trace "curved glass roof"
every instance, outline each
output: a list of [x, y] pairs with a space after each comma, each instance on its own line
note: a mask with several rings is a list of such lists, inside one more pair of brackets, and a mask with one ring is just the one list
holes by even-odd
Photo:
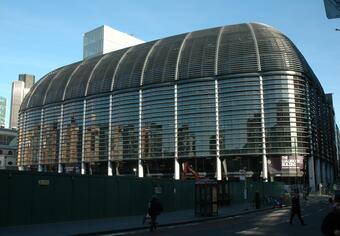
[[311, 77], [316, 78], [302, 55], [292, 42], [284, 35], [272, 27], [257, 23], [249, 23], [226, 26], [202, 30], [174, 36], [138, 45], [65, 66], [49, 73], [36, 83], [22, 103], [21, 110], [64, 101], [71, 99], [125, 89], [134, 88], [141, 86], [191, 78], [208, 77], [222, 75], [276, 71], [293, 71], [307, 74]]

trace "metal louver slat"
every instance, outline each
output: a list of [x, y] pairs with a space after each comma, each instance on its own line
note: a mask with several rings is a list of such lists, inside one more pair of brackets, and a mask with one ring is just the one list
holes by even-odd
[[216, 46], [218, 35], [220, 28], [215, 28], [201, 31], [193, 32], [190, 37], [185, 43], [182, 51], [181, 58], [179, 66], [179, 79], [183, 79], [199, 77], [204, 77], [213, 75], [214, 73], [215, 60]]
[[112, 78], [117, 65], [120, 59], [127, 50], [128, 49], [121, 49], [123, 50], [116, 51], [112, 53], [106, 58], [101, 62], [100, 63], [94, 72], [91, 80], [89, 85], [89, 89], [87, 95], [93, 95], [108, 92], [110, 92], [111, 88]]
[[176, 61], [178, 54], [180, 46], [186, 34], [184, 34], [164, 39], [156, 46], [154, 48], [148, 60], [145, 71], [143, 84], [148, 85], [146, 84], [151, 84], [165, 82], [174, 80], [176, 68]]
[[43, 105], [43, 102], [45, 94], [49, 85], [53, 80], [54, 77], [57, 73], [57, 71], [54, 71], [46, 75], [34, 91], [32, 91], [32, 93], [30, 96], [31, 98], [28, 105], [28, 108], [35, 107]]
[[248, 25], [235, 25], [231, 27], [226, 27], [221, 36], [219, 52], [218, 74], [224, 74], [243, 73], [256, 72], [258, 71], [256, 51], [253, 40], [251, 32], [247, 26]]
[[45, 104], [49, 104], [57, 102], [60, 102], [62, 99], [63, 93], [69, 77], [75, 69], [82, 62], [80, 62], [69, 65], [63, 68], [65, 69], [60, 73], [53, 79], [52, 83], [47, 92], [46, 101], [45, 99]]
[[86, 86], [92, 70], [97, 63], [101, 58], [101, 56], [99, 57], [91, 58], [91, 59], [83, 61], [83, 62], [75, 73], [73, 74], [66, 91], [65, 98], [66, 99], [81, 97], [85, 95]]
[[142, 70], [146, 57], [153, 44], [157, 41], [154, 41], [133, 47], [131, 51], [128, 52], [123, 60], [117, 69], [116, 78], [114, 78], [114, 83], [113, 90], [115, 90], [139, 87]]

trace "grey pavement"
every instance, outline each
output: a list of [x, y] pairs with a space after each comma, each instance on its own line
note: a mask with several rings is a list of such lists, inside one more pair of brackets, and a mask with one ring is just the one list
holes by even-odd
[[[145, 229], [149, 226], [142, 224], [143, 215], [136, 216], [119, 217], [98, 219], [64, 222], [44, 224], [25, 225], [21, 226], [5, 227], [0, 228], [0, 236], [31, 236], [48, 235], [52, 236], [71, 235], [91, 235], [122, 232]], [[254, 204], [242, 204], [232, 205], [220, 208], [218, 216], [208, 217], [194, 216], [194, 209], [171, 212], [164, 212], [158, 217], [159, 227], [163, 227], [173, 225], [186, 224], [196, 222], [211, 220], [245, 214], [248, 214], [254, 212], [273, 209], [270, 207], [266, 207], [256, 210], [253, 205]], [[312, 199], [316, 197], [311, 197]]]

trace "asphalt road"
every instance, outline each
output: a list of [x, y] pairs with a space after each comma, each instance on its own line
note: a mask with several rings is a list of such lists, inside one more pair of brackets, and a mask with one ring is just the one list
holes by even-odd
[[302, 200], [302, 215], [304, 220], [307, 225], [302, 227], [297, 217], [294, 218], [293, 225], [289, 225], [290, 207], [279, 209], [264, 211], [228, 218], [221, 219], [205, 222], [199, 222], [190, 224], [164, 227], [159, 227], [155, 232], [149, 232], [145, 230], [112, 234], [107, 234], [107, 236], [128, 235], [142, 236], [146, 235], [179, 236], [195, 236], [212, 235], [216, 236], [221, 235], [284, 235], [322, 235], [320, 229], [322, 220], [331, 209], [325, 198], [312, 198], [306, 202]]

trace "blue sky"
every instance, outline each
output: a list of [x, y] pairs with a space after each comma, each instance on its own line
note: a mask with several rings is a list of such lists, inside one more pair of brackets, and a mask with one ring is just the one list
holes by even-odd
[[[6, 97], [9, 108], [11, 88], [11, 82], [17, 79], [19, 73], [28, 73], [35, 74], [38, 79], [51, 70], [82, 59], [82, 41], [83, 33], [105, 24], [126, 33], [133, 34], [144, 41], [148, 41], [173, 35], [205, 28], [248, 22], [260, 22], [271, 25], [285, 34], [295, 43], [307, 60], [327, 93], [333, 93], [334, 106], [336, 111], [338, 124], [340, 124], [340, 68], [340, 31], [335, 31], [335, 28], [340, 28], [340, 19], [330, 20], [326, 18], [323, 0], [173, 0], [169, 1], [153, 0], [60, 0], [56, 1], [36, 0], [0, 0], [0, 96]], [[7, 127], [9, 118], [9, 110], [7, 108]]]

